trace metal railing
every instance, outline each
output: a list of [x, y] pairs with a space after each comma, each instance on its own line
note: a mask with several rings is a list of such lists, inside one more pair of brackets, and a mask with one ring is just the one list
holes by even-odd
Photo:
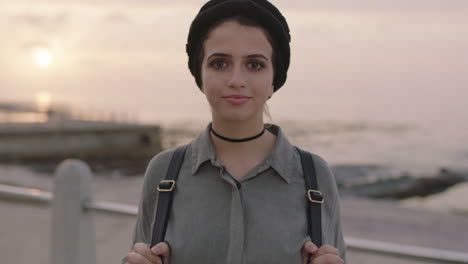
[[[91, 171], [85, 163], [77, 160], [67, 160], [58, 167], [56, 174], [53, 193], [36, 189], [10, 186], [0, 184], [0, 199], [11, 199], [52, 205], [52, 221], [51, 264], [63, 263], [78, 264], [84, 263], [89, 264], [96, 264], [96, 249], [94, 229], [94, 224], [90, 212], [110, 213], [115, 214], [133, 216], [137, 216], [137, 207], [132, 205], [101, 201], [92, 201], [91, 196]], [[468, 253], [413, 246], [349, 237], [345, 239], [348, 250], [412, 260], [425, 261], [431, 263], [468, 263]], [[77, 228], [66, 228], [74, 225]]]
[[[0, 184], [0, 199], [13, 199], [19, 201], [25, 201], [34, 203], [45, 204], [50, 204], [53, 199], [53, 195], [51, 192], [39, 190], [34, 188], [28, 188], [12, 186], [8, 185]], [[138, 209], [136, 206], [127, 204], [118, 203], [103, 201], [85, 201], [82, 206], [83, 210], [90, 210], [101, 213], [111, 213], [115, 214], [122, 215], [136, 216]]]

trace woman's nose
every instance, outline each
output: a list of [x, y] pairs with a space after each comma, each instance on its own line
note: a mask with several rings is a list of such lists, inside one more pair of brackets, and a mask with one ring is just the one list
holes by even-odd
[[230, 77], [228, 85], [231, 88], [241, 88], [245, 87], [245, 74], [243, 71], [240, 67], [233, 67]]

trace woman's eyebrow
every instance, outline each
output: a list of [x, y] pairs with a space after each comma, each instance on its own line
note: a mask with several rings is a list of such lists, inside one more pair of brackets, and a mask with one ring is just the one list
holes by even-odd
[[266, 60], [267, 61], [269, 61], [267, 57], [261, 54], [252, 54], [245, 57], [250, 58], [262, 58]]
[[[214, 53], [210, 55], [209, 55], [207, 59], [210, 59], [212, 57], [232, 57], [232, 55], [224, 53], [222, 53], [216, 52], [218, 53]], [[267, 57], [261, 54], [251, 54], [244, 57], [249, 58], [262, 58], [267, 61], [269, 61]]]
[[224, 53], [214, 53], [210, 55], [209, 55], [207, 59], [211, 59], [210, 58], [215, 56], [220, 57], [232, 57], [231, 55]]

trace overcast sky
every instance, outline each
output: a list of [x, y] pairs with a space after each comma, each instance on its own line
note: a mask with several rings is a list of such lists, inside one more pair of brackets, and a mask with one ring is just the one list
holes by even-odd
[[[123, 0], [54, 0], [50, 1], [0, 0], [0, 100], [34, 101], [37, 94], [44, 91], [50, 93], [54, 101], [80, 106], [100, 107], [112, 109], [118, 107], [141, 113], [151, 109], [170, 109], [181, 102], [191, 107], [205, 104], [186, 66], [187, 60], [184, 48], [189, 25], [204, 1], [173, 0], [169, 1], [141, 0], [137, 1]], [[287, 108], [294, 114], [313, 104], [316, 111], [325, 111], [326, 106], [341, 107], [340, 113], [353, 109], [355, 116], [374, 108], [383, 111], [390, 107], [411, 109], [411, 105], [438, 103], [437, 109], [457, 113], [462, 111], [461, 98], [468, 98], [468, 0], [363, 0], [341, 1], [337, 0], [317, 1], [304, 0], [282, 1], [271, 1], [280, 8], [290, 24], [292, 39], [292, 62], [287, 83], [271, 100], [272, 108], [281, 116]], [[42, 68], [35, 64], [33, 55], [36, 49], [48, 49], [54, 58], [50, 67]], [[367, 100], [366, 107], [359, 109], [360, 100]], [[420, 116], [429, 113], [415, 110]]]

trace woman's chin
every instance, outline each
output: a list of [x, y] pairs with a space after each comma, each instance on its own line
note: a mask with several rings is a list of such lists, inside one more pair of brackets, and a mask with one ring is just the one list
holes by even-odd
[[243, 112], [237, 111], [230, 111], [225, 113], [215, 114], [213, 116], [213, 120], [225, 121], [230, 122], [248, 122], [252, 120], [259, 119], [255, 115]]

